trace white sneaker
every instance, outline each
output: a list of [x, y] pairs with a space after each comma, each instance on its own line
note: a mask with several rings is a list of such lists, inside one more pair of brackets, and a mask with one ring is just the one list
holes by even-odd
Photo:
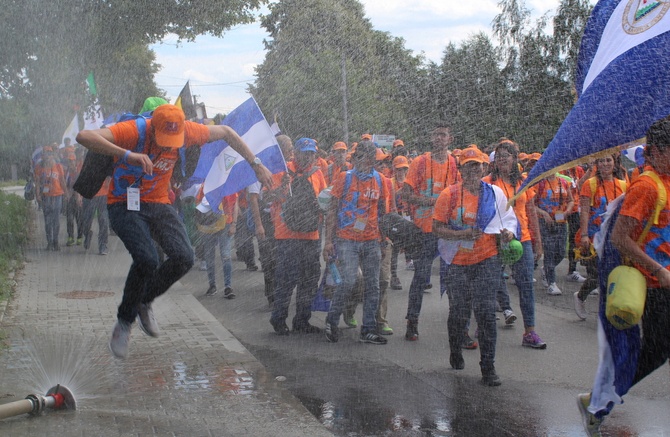
[[552, 295], [561, 295], [562, 293], [562, 291], [560, 290], [555, 282], [552, 282], [547, 288], [547, 294]]
[[516, 321], [517, 317], [513, 312], [513, 311], [508, 309], [503, 311], [504, 320], [506, 325], [510, 325], [514, 323]]
[[542, 270], [541, 277], [542, 283], [545, 288], [548, 288], [550, 285], [547, 280], [545, 275], [544, 270]]
[[138, 310], [138, 322], [139, 326], [144, 333], [152, 337], [158, 337], [160, 333], [151, 305], [151, 303], [147, 304], [140, 304]]
[[201, 271], [206, 271], [207, 269], [207, 264], [204, 260], [200, 262], [199, 269]]
[[586, 278], [582, 276], [579, 272], [575, 271], [573, 271], [573, 272], [565, 276], [567, 277], [568, 282], [573, 282], [582, 283], [586, 281]]
[[131, 331], [131, 324], [125, 321], [119, 319], [114, 326], [111, 339], [109, 345], [111, 352], [118, 358], [126, 358], [128, 353], [128, 348]]
[[574, 298], [574, 305], [575, 311], [578, 316], [581, 320], [586, 320], [588, 313], [586, 309], [585, 302], [585, 301], [580, 300], [578, 296], [579, 292], [576, 292], [573, 294]]
[[597, 288], [593, 289], [589, 294], [591, 296], [598, 296], [599, 294], [599, 289]]

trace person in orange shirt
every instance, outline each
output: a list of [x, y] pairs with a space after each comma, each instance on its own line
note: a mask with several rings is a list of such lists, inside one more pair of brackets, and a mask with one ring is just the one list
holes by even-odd
[[[459, 244], [446, 270], [447, 293], [449, 300], [448, 332], [450, 348], [450, 366], [455, 369], [463, 369], [465, 364], [461, 353], [466, 324], [473, 309], [479, 327], [481, 383], [488, 386], [499, 386], [501, 382], [495, 371], [496, 325], [495, 309], [496, 293], [500, 286], [502, 265], [499, 258], [495, 234], [483, 233], [478, 220], [480, 197], [483, 183], [481, 179], [485, 159], [481, 152], [474, 147], [467, 147], [461, 155], [461, 172], [463, 181], [442, 191], [436, 202], [433, 218], [433, 232], [437, 237]], [[510, 231], [504, 228], [500, 232], [500, 237], [503, 242], [510, 242], [515, 235]]]
[[572, 210], [568, 212], [567, 216], [568, 230], [568, 272], [566, 277], [569, 282], [583, 283], [586, 279], [577, 270], [577, 263], [574, 251], [576, 246], [575, 239], [576, 234], [580, 227], [579, 204], [578, 200], [581, 187], [579, 182], [583, 177], [585, 172], [582, 167], [578, 165], [561, 173], [571, 178], [570, 189], [575, 200]]
[[[66, 225], [68, 236], [66, 243], [68, 247], [75, 245], [82, 245], [84, 236], [82, 224], [82, 212], [83, 204], [81, 195], [73, 190], [73, 186], [78, 177], [79, 173], [77, 158], [75, 152], [67, 153], [67, 162], [65, 170], [66, 172], [65, 178], [68, 190], [68, 194], [66, 198], [65, 213], [66, 211]], [[75, 224], [77, 228], [75, 235]]]
[[52, 146], [43, 146], [41, 162], [37, 165], [35, 170], [36, 194], [36, 199], [42, 206], [44, 216], [47, 241], [47, 250], [57, 251], [61, 249], [58, 242], [60, 227], [60, 214], [63, 204], [63, 198], [67, 191], [67, 187], [63, 167], [57, 161], [55, 155], [56, 151], [53, 145]]
[[401, 198], [414, 208], [413, 216], [414, 222], [423, 232], [422, 248], [417, 254], [413, 254], [415, 269], [409, 292], [407, 315], [407, 326], [405, 339], [411, 341], [419, 340], [418, 321], [421, 309], [424, 290], [429, 282], [433, 262], [437, 255], [437, 238], [432, 231], [434, 205], [439, 195], [443, 190], [459, 181], [460, 177], [456, 162], [449, 152], [449, 148], [453, 141], [451, 128], [444, 123], [440, 123], [430, 132], [431, 142], [431, 151], [418, 157], [411, 162], [408, 173], [401, 191]]
[[288, 335], [290, 331], [286, 323], [292, 293], [296, 288], [296, 313], [292, 322], [293, 333], [322, 333], [321, 329], [309, 323], [311, 316], [311, 305], [317, 292], [321, 266], [319, 260], [320, 243], [318, 230], [311, 232], [297, 232], [289, 229], [283, 218], [283, 205], [290, 194], [290, 186], [296, 179], [307, 175], [316, 197], [326, 186], [326, 182], [317, 164], [317, 154], [316, 143], [313, 139], [301, 138], [294, 143], [294, 161], [287, 163], [288, 172], [282, 172], [272, 175], [277, 188], [267, 194], [272, 200], [271, 212], [275, 230], [277, 260], [276, 273], [276, 283], [274, 293], [274, 303], [270, 323], [277, 335]]
[[556, 283], [556, 266], [565, 258], [567, 230], [567, 213], [572, 210], [574, 203], [570, 187], [565, 179], [552, 175], [537, 184], [537, 194], [535, 198], [536, 210], [539, 219], [540, 233], [542, 241], [544, 258], [542, 279], [548, 295], [559, 295], [563, 293]]
[[332, 262], [336, 254], [342, 281], [336, 289], [326, 320], [326, 339], [330, 342], [337, 342], [339, 338], [338, 324], [346, 302], [354, 287], [359, 266], [363, 273], [364, 287], [363, 319], [359, 341], [374, 344], [386, 344], [387, 340], [378, 333], [376, 316], [379, 305], [379, 286], [381, 253], [380, 244], [381, 236], [378, 220], [388, 206], [390, 193], [385, 189], [383, 176], [374, 170], [376, 148], [371, 141], [363, 140], [358, 145], [352, 157], [355, 168], [341, 174], [334, 184], [331, 192], [332, 198], [326, 221], [323, 255], [326, 262]]
[[[411, 213], [409, 205], [405, 202], [399, 194], [401, 188], [403, 187], [409, 167], [408, 159], [404, 156], [400, 155], [395, 157], [392, 164], [394, 175], [392, 179], [394, 189], [396, 194], [395, 199], [398, 213], [406, 219], [411, 220]], [[397, 269], [399, 250], [398, 248], [394, 246], [391, 258], [391, 278], [390, 287], [394, 290], [402, 290], [402, 285], [397, 275]], [[406, 261], [411, 261], [405, 253]]]
[[[140, 133], [137, 120], [121, 122], [107, 128], [80, 131], [76, 141], [91, 151], [115, 157], [115, 168], [108, 196], [108, 210], [111, 226], [132, 256], [133, 260], [125, 284], [122, 302], [119, 306], [109, 348], [116, 357], [123, 358], [127, 356], [132, 323], [138, 318], [140, 328], [147, 334], [154, 337], [160, 335], [151, 304], [194, 266], [194, 254], [183, 224], [174, 208], [169, 204], [168, 191], [171, 177], [181, 146], [189, 147], [223, 139], [251, 165], [260, 182], [272, 185], [271, 174], [253, 154], [244, 141], [230, 127], [222, 125], [203, 125], [185, 120], [184, 112], [174, 105], [164, 104], [154, 110], [152, 119], [146, 120], [145, 141], [138, 147]], [[168, 258], [160, 263], [153, 241], [152, 234]]]
[[325, 175], [328, 186], [332, 186], [339, 173], [346, 171], [352, 168], [351, 164], [347, 162], [347, 144], [341, 141], [337, 141], [332, 148], [332, 163], [328, 167]]

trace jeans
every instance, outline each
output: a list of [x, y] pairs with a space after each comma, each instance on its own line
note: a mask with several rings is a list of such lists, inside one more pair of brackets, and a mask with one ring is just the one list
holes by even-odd
[[[167, 204], [141, 203], [140, 211], [128, 211], [124, 201], [107, 206], [111, 227], [124, 244], [133, 259], [125, 284], [123, 298], [116, 317], [129, 323], [133, 322], [137, 315], [139, 303], [148, 304], [167, 291], [170, 287], [190, 270], [194, 263], [194, 254], [184, 227], [173, 207]], [[152, 235], [168, 257], [164, 262], [160, 263]]]
[[575, 212], [567, 215], [568, 229], [568, 257], [569, 263], [568, 270], [568, 274], [570, 274], [574, 271], [576, 271], [577, 262], [575, 258], [574, 249], [576, 246], [575, 236], [580, 227], [580, 216], [579, 212]]
[[63, 195], [58, 196], [42, 196], [42, 207], [44, 216], [46, 236], [48, 244], [57, 246], [58, 242], [60, 227], [60, 214], [62, 207], [62, 203]]
[[320, 242], [315, 240], [281, 239], [276, 241], [277, 261], [274, 297], [274, 303], [271, 320], [274, 325], [284, 322], [287, 318], [293, 289], [297, 287], [296, 292], [296, 314], [293, 320], [293, 328], [307, 325], [311, 317], [311, 306], [317, 291], [320, 274]]
[[539, 220], [542, 243], [544, 254], [544, 271], [546, 279], [549, 284], [556, 282], [555, 267], [565, 258], [567, 229], [566, 224], [562, 223], [556, 223], [552, 225], [548, 225], [544, 220]]
[[413, 322], [418, 322], [419, 315], [421, 310], [422, 302], [425, 286], [429, 281], [433, 262], [437, 255], [437, 242], [438, 238], [432, 233], [423, 233], [423, 244], [421, 249], [414, 260], [414, 264], [415, 270], [409, 291], [408, 306], [406, 319]]
[[109, 233], [109, 221], [107, 208], [106, 204], [107, 200], [107, 196], [97, 196], [90, 199], [83, 198], [82, 226], [84, 238], [91, 229], [95, 212], [97, 211], [98, 219], [98, 247], [100, 251], [107, 246]]
[[342, 282], [336, 289], [331, 303], [331, 307], [326, 319], [327, 323], [337, 326], [347, 300], [355, 284], [359, 266], [362, 270], [364, 285], [363, 318], [361, 333], [376, 332], [377, 327], [376, 318], [377, 309], [379, 304], [379, 279], [381, 259], [380, 241], [376, 240], [364, 241], [355, 241], [343, 239], [337, 239], [336, 244]]
[[261, 210], [261, 219], [265, 233], [265, 238], [258, 241], [259, 257], [261, 262], [264, 278], [264, 286], [265, 296], [272, 307], [274, 300], [274, 296], [276, 272], [276, 241], [274, 237], [274, 226], [269, 213], [265, 211]]
[[449, 285], [447, 292], [449, 300], [448, 333], [451, 353], [460, 353], [467, 322], [470, 318], [471, 308], [474, 312], [479, 330], [480, 366], [483, 372], [491, 371], [494, 367], [496, 342], [497, 338], [495, 309], [496, 301], [496, 293], [502, 279], [500, 274], [501, 264], [497, 255], [473, 265], [460, 265], [450, 264], [446, 270], [446, 280]]
[[[68, 238], [83, 238], [84, 234], [82, 224], [82, 207], [78, 203], [78, 194], [73, 193], [67, 201], [66, 210], [66, 222]], [[74, 230], [75, 222], [77, 226], [77, 231], [76, 236]]]
[[[519, 292], [520, 307], [524, 323], [524, 327], [535, 327], [535, 303], [533, 277], [534, 263], [534, 255], [531, 241], [522, 242], [523, 251], [523, 255], [516, 263], [511, 266], [512, 274]], [[506, 289], [506, 285], [505, 280], [501, 281], [503, 287]]]
[[223, 267], [224, 287], [231, 287], [232, 283], [232, 261], [231, 256], [233, 236], [229, 234], [229, 224], [224, 230], [211, 234], [202, 233], [202, 239], [204, 254], [204, 258], [206, 262], [209, 285], [216, 286], [215, 276], [216, 278], [215, 268], [216, 248], [219, 247], [220, 255]]

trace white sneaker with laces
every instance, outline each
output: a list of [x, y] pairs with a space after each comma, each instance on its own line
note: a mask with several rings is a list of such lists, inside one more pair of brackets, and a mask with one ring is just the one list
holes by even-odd
[[542, 282], [543, 286], [548, 288], [550, 285], [547, 280], [545, 275], [544, 270], [542, 270], [541, 277]]
[[547, 294], [552, 295], [561, 295], [562, 293], [562, 291], [560, 290], [555, 282], [553, 282], [548, 286], [547, 290]]
[[586, 278], [582, 276], [579, 272], [575, 271], [573, 271], [573, 272], [565, 276], [567, 277], [568, 282], [573, 282], [582, 283], [586, 281]]
[[517, 317], [513, 312], [513, 311], [508, 309], [503, 311], [504, 320], [506, 325], [511, 325], [516, 321]]
[[596, 288], [592, 290], [591, 291], [589, 294], [591, 296], [598, 296], [599, 294], [599, 288]]
[[158, 337], [160, 333], [150, 302], [149, 304], [140, 304], [138, 311], [138, 322], [139, 326], [144, 333], [152, 337]]
[[579, 292], [576, 292], [573, 294], [574, 298], [574, 305], [575, 311], [578, 316], [581, 320], [586, 320], [588, 313], [586, 309], [585, 302], [585, 301], [580, 300], [578, 296]]
[[126, 358], [128, 354], [128, 348], [131, 331], [131, 324], [125, 321], [119, 319], [114, 326], [111, 339], [109, 345], [111, 352], [118, 358]]

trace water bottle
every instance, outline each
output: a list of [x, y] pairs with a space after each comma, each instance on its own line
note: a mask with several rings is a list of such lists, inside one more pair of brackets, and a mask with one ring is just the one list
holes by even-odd
[[329, 268], [332, 279], [335, 285], [337, 285], [341, 284], [342, 280], [338, 269], [335, 261], [330, 261], [328, 264], [328, 268]]

